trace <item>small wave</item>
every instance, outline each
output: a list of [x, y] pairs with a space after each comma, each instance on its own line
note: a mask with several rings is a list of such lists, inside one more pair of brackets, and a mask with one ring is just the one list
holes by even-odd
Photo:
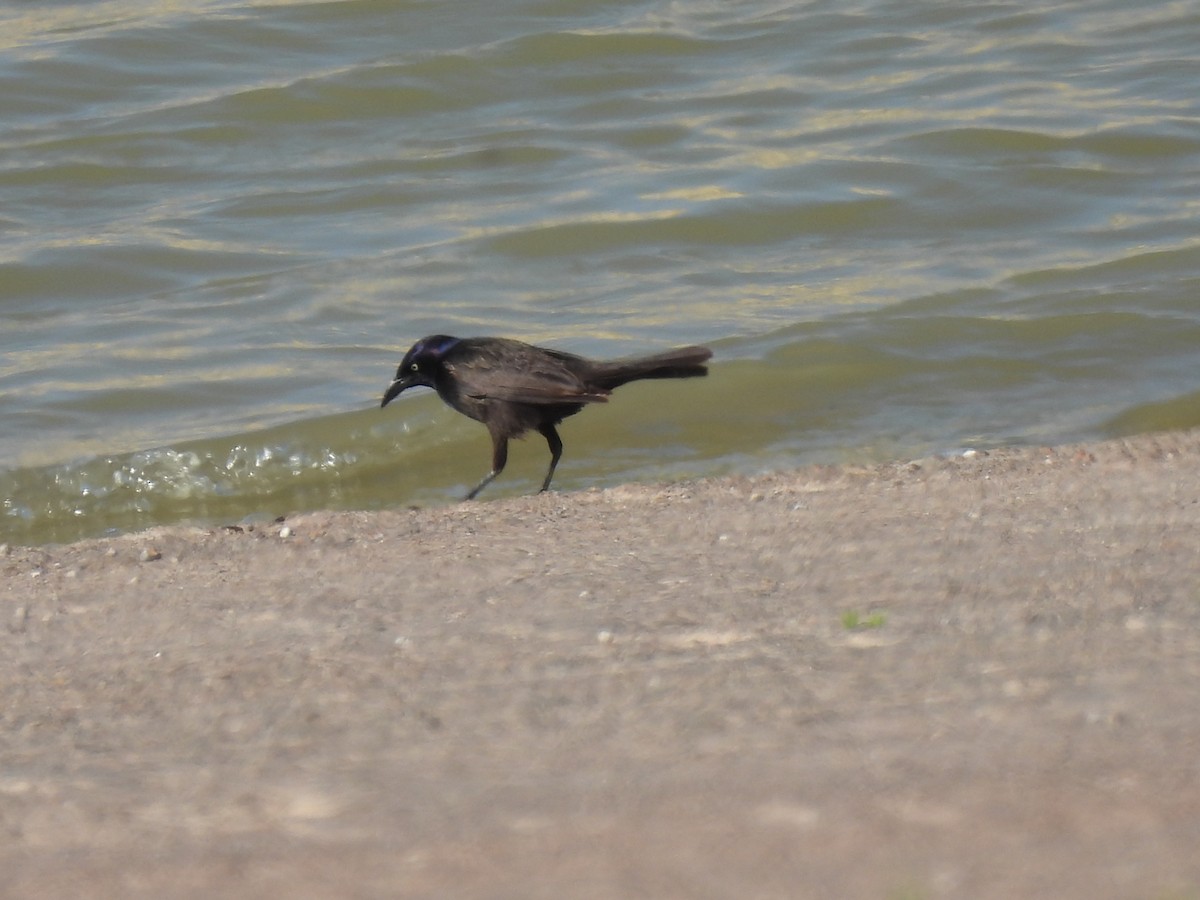
[[370, 508], [382, 505], [393, 494], [378, 487], [385, 480], [401, 491], [420, 493], [412, 478], [405, 478], [401, 465], [407, 457], [421, 459], [440, 438], [427, 432], [423, 404], [408, 404], [417, 410], [406, 419], [372, 415], [373, 410], [317, 418], [252, 433], [118, 455], [95, 456], [60, 464], [0, 470], [0, 542], [23, 544], [55, 543], [176, 522], [214, 522], [278, 516], [302, 508]]

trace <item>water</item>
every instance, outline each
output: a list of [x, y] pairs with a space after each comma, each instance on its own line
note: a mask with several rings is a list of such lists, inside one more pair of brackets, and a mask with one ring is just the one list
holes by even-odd
[[[230, 521], [324, 507], [372, 508], [452, 500], [484, 474], [490, 453], [485, 430], [417, 392], [381, 412], [377, 402], [406, 346], [425, 333], [503, 334], [601, 357], [707, 342], [717, 353], [709, 380], [636, 384], [564, 425], [558, 488], [792, 467], [810, 462], [901, 458], [971, 446], [1064, 441], [1200, 425], [1200, 60], [1200, 9], [1193, 4], [841, 2], [379, 2], [88, 2], [7, 6], [0, 19], [0, 542], [52, 542], [182, 520]], [[509, 469], [485, 497], [536, 489], [547, 459], [537, 436], [513, 448]]]

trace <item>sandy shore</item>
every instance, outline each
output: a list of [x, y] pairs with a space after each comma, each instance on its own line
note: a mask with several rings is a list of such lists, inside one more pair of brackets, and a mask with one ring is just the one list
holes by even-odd
[[795, 898], [800, 897], [1200, 897], [1200, 435], [1187, 433], [1075, 448], [1012, 451], [867, 469], [819, 468], [775, 476], [549, 495], [380, 514], [305, 514], [259, 529], [170, 529], [49, 549], [3, 548], [0, 672], [0, 896], [15, 897]]

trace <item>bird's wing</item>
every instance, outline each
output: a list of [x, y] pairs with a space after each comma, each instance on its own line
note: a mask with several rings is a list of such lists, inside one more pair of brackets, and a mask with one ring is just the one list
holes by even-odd
[[465, 392], [470, 396], [480, 399], [488, 399], [531, 404], [577, 403], [606, 402], [609, 393], [586, 389], [582, 384], [552, 381], [545, 378], [514, 373], [492, 373], [483, 385], [465, 385]]
[[607, 402], [609, 392], [587, 385], [563, 363], [554, 357], [531, 355], [522, 360], [523, 364], [519, 369], [510, 364], [493, 364], [493, 360], [476, 358], [465, 364], [453, 364], [453, 374], [463, 393], [475, 398], [541, 405], [563, 403]]

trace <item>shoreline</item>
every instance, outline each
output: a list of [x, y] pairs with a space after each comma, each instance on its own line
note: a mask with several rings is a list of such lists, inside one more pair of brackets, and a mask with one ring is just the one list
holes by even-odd
[[0, 810], [9, 896], [209, 896], [626, 897], [630, 895], [1096, 897], [1187, 895], [1200, 889], [1200, 766], [1187, 751], [1200, 741], [1200, 431], [1046, 449], [1027, 448], [868, 467], [819, 466], [788, 473], [511, 498], [416, 510], [304, 513], [258, 528], [170, 526], [67, 545], [7, 548], [0, 557], [3, 616]]

